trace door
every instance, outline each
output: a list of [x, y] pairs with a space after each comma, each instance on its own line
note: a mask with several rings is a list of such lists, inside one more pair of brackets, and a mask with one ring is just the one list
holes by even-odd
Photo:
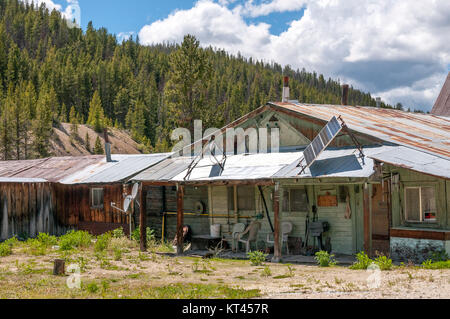
[[390, 199], [389, 184], [387, 181], [383, 184], [373, 184], [372, 193], [372, 232], [372, 257], [381, 254], [389, 256], [390, 252], [390, 222], [391, 210]]

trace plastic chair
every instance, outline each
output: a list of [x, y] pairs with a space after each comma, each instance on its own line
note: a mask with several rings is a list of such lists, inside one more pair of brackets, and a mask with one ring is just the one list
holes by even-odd
[[[250, 252], [250, 246], [251, 242], [255, 242], [256, 248], [257, 250], [257, 241], [258, 233], [261, 228], [261, 223], [257, 221], [253, 221], [247, 228], [244, 232], [238, 234], [238, 244], [239, 246], [239, 242], [245, 243], [246, 245], [246, 253]], [[246, 235], [247, 233], [248, 235], [247, 239], [242, 239], [242, 237]]]
[[[283, 222], [281, 226], [282, 246], [285, 242], [288, 256], [290, 254], [289, 250], [288, 239], [289, 235], [292, 231], [293, 227], [292, 223], [288, 222]], [[267, 234], [267, 236], [266, 243], [270, 244], [274, 244], [274, 240], [270, 240], [270, 236], [274, 234]]]

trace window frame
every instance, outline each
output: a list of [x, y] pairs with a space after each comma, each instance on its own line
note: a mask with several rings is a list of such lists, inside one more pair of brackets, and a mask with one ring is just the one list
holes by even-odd
[[[96, 187], [98, 188], [91, 188], [90, 191], [91, 199], [90, 203], [91, 205], [91, 209], [104, 209], [104, 188]], [[95, 196], [94, 195], [95, 191], [101, 191], [101, 193], [102, 203], [99, 205], [94, 205]]]
[[[421, 224], [425, 225], [432, 224], [438, 224], [438, 204], [436, 196], [437, 196], [437, 190], [435, 185], [423, 185], [409, 186], [405, 185], [404, 188], [404, 215], [406, 223], [415, 224]], [[423, 213], [422, 188], [432, 188], [434, 191], [434, 197], [436, 209], [435, 215], [436, 215], [435, 219], [431, 220], [425, 220], [424, 211]], [[408, 218], [407, 191], [412, 189], [419, 190], [419, 197], [420, 219], [419, 221], [415, 220], [411, 220]]]
[[[283, 212], [288, 213], [307, 213], [309, 210], [308, 200], [307, 195], [308, 197], [307, 189], [304, 187], [285, 187], [283, 190], [283, 204], [281, 205], [282, 209]], [[295, 190], [300, 190], [305, 192], [306, 196], [306, 210], [293, 210], [291, 206], [291, 192]], [[287, 199], [287, 202], [288, 210], [285, 210], [284, 203]], [[286, 199], [285, 192], [289, 193]]]

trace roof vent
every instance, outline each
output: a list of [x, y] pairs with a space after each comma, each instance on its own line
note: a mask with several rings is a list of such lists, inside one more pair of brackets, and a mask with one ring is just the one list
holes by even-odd
[[289, 101], [290, 96], [289, 81], [289, 77], [285, 76], [287, 77], [284, 77], [284, 82], [282, 96], [282, 102], [285, 103]]
[[111, 151], [111, 144], [109, 143], [108, 132], [107, 127], [106, 129], [105, 127], [104, 132], [105, 148], [106, 160], [108, 163], [112, 162]]
[[348, 84], [344, 84], [342, 87], [342, 105], [348, 105], [349, 86]]
[[376, 100], [376, 107], [379, 108], [381, 107], [381, 97], [377, 97]]

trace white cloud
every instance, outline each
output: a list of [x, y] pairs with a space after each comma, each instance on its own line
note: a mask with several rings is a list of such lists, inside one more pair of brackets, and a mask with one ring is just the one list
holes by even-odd
[[118, 42], [120, 43], [127, 40], [133, 35], [136, 33], [133, 31], [129, 31], [131, 32], [120, 32], [117, 36]]
[[[176, 11], [166, 18], [155, 22], [142, 28], [139, 34], [141, 43], [180, 42], [187, 33], [196, 35], [204, 46], [211, 45], [235, 53], [239, 52], [246, 56], [272, 61], [298, 68], [316, 71], [348, 82], [354, 86], [381, 96], [386, 101], [391, 103], [401, 102], [412, 108], [430, 109], [446, 76], [447, 67], [450, 62], [450, 42], [447, 37], [450, 32], [450, 1], [373, 0], [279, 0], [267, 1], [257, 4], [250, 0], [231, 9], [228, 0], [222, 0], [218, 3], [211, 0], [199, 0], [192, 9]], [[246, 22], [245, 17], [263, 16], [275, 12], [297, 10], [306, 7], [303, 18], [297, 21], [292, 21], [288, 29], [278, 36], [270, 34], [270, 25], [264, 23], [252, 24]]]
[[243, 15], [253, 17], [265, 16], [275, 12], [282, 12], [297, 11], [302, 9], [305, 5], [307, 1], [305, 0], [274, 0], [269, 2], [265, 2], [258, 4], [254, 4], [254, 0], [249, 0], [243, 5], [237, 6], [234, 10], [238, 12]]

